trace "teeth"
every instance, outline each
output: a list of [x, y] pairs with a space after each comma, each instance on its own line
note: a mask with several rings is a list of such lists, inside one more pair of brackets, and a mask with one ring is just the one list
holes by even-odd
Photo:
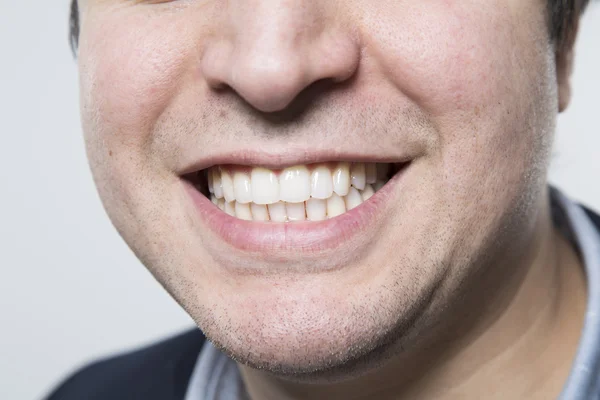
[[365, 163], [353, 163], [350, 170], [351, 184], [356, 188], [360, 190], [364, 190], [366, 183], [366, 178]]
[[[287, 168], [279, 172], [260, 167], [252, 168], [249, 173], [247, 168], [235, 168], [216, 166], [206, 171], [205, 175], [208, 185], [209, 196], [212, 203], [228, 214], [244, 220], [284, 222], [305, 221], [319, 221], [337, 216], [353, 209], [369, 199], [388, 181], [390, 174], [390, 164], [339, 162], [332, 167], [330, 163], [317, 164], [311, 166], [299, 165]], [[203, 185], [198, 184], [199, 191]]]
[[277, 203], [270, 204], [268, 205], [268, 209], [271, 220], [275, 222], [286, 222], [287, 220], [286, 208], [285, 203], [281, 202], [275, 202]]
[[224, 210], [227, 214], [231, 216], [235, 216], [235, 207], [234, 202], [225, 202], [225, 210]]
[[259, 204], [272, 204], [279, 201], [279, 182], [276, 175], [272, 171], [262, 168], [253, 168], [251, 175], [251, 183], [253, 202]]
[[281, 172], [279, 182], [279, 200], [294, 203], [300, 203], [310, 199], [310, 175], [308, 169], [304, 166], [296, 166], [294, 167], [286, 168]]
[[377, 179], [377, 164], [373, 163], [368, 163], [365, 165], [365, 169], [366, 183], [369, 184], [375, 183]]
[[305, 204], [303, 203], [286, 203], [286, 207], [287, 217], [289, 221], [304, 221], [306, 218]]
[[221, 175], [218, 170], [218, 168], [214, 168], [212, 169], [213, 181], [213, 187], [215, 196], [219, 199], [223, 197], [223, 191], [221, 181]]
[[236, 201], [242, 203], [248, 203], [252, 202], [253, 198], [251, 189], [250, 178], [248, 174], [241, 172], [236, 172], [233, 179], [234, 193]]
[[251, 213], [254, 221], [269, 221], [269, 214], [266, 205], [260, 205], [253, 202], [251, 204], [250, 202]]
[[311, 221], [318, 221], [325, 220], [327, 216], [327, 201], [322, 199], [310, 198], [306, 203], [306, 211], [307, 219]]
[[249, 203], [243, 204], [244, 203], [235, 202], [235, 216], [243, 220], [247, 220], [249, 221], [253, 219]]
[[213, 194], [214, 193], [213, 182], [213, 175], [212, 170], [208, 170], [207, 177], [209, 192], [209, 193]]
[[333, 191], [333, 182], [331, 173], [329, 169], [325, 166], [320, 166], [315, 169], [312, 173], [311, 178], [311, 196], [316, 199], [327, 199], [332, 195]]
[[340, 196], [344, 196], [348, 194], [349, 189], [350, 185], [350, 164], [345, 162], [341, 162], [333, 172], [333, 190], [336, 194]]
[[233, 180], [232, 180], [231, 176], [227, 171], [223, 170], [221, 173], [221, 181], [223, 192], [224, 197], [226, 202], [233, 202], [236, 198], [234, 194]]
[[327, 200], [327, 214], [329, 218], [332, 218], [339, 215], [343, 214], [346, 210], [344, 199], [335, 193]]
[[363, 192], [362, 193], [362, 198], [364, 202], [374, 195], [374, 190], [372, 186], [367, 184]]
[[356, 207], [361, 204], [363, 200], [361, 195], [357, 189], [353, 187], [351, 187], [347, 196], [345, 196], [345, 200], [346, 210], [348, 211]]

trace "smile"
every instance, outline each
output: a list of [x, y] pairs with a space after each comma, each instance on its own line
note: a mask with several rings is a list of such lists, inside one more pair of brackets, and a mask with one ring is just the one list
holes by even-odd
[[278, 170], [264, 168], [232, 165], [220, 165], [211, 167], [187, 176], [187, 178], [199, 192], [211, 200], [214, 206], [223, 212], [235, 218], [248, 221], [283, 222], [321, 221], [339, 216], [357, 207], [367, 201], [387, 183], [405, 165], [400, 163], [329, 162], [304, 165], [298, 165]]
[[[350, 255], [358, 253], [383, 229], [389, 216], [388, 209], [401, 200], [398, 188], [412, 163], [413, 157], [394, 160], [363, 159], [359, 161], [322, 159], [303, 164], [299, 163], [269, 162], [272, 158], [265, 154], [253, 155], [241, 159], [243, 164], [235, 164], [236, 155], [230, 154], [217, 161], [207, 165], [208, 160], [180, 175], [186, 197], [191, 200], [191, 216], [199, 227], [199, 234], [203, 235], [211, 233], [221, 240], [211, 242], [215, 249], [225, 244], [243, 252], [259, 254], [263, 262], [272, 261], [278, 265], [285, 260], [298, 260], [301, 255], [305, 261], [314, 258], [326, 260], [325, 255], [331, 252]], [[247, 268], [226, 260], [228, 252], [214, 250], [221, 264], [237, 270]], [[323, 270], [340, 267], [348, 262], [341, 260], [316, 269]]]

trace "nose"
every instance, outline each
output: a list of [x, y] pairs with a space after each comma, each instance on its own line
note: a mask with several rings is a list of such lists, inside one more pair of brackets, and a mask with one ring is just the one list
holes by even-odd
[[224, 25], [214, 26], [214, 35], [205, 46], [200, 65], [201, 71], [209, 86], [214, 88], [229, 87], [253, 107], [263, 112], [276, 112], [284, 109], [306, 88], [318, 80], [329, 79], [335, 82], [345, 81], [354, 75], [359, 65], [360, 51], [358, 36], [354, 31], [352, 24], [340, 17], [340, 3], [327, 0], [229, 0], [224, 8]]

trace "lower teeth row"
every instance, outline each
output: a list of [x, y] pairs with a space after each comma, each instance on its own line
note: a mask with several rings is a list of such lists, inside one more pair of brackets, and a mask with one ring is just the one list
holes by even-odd
[[386, 183], [383, 181], [377, 181], [372, 185], [368, 183], [362, 191], [352, 186], [346, 196], [340, 196], [334, 193], [327, 199], [323, 199], [311, 198], [304, 202], [294, 203], [281, 201], [267, 205], [257, 204], [253, 202], [247, 203], [242, 203], [235, 201], [228, 202], [211, 194], [211, 201], [220, 209], [230, 215], [245, 220], [283, 222], [304, 221], [320, 221], [340, 215], [358, 206], [368, 199]]

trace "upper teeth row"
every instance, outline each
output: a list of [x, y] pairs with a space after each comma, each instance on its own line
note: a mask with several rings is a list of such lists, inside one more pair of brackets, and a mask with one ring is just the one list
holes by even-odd
[[283, 169], [279, 174], [271, 170], [259, 167], [253, 168], [250, 172], [244, 171], [230, 171], [219, 166], [210, 168], [207, 173], [209, 192], [219, 199], [224, 198], [226, 202], [235, 201], [242, 204], [253, 203], [261, 205], [272, 204], [281, 201], [292, 203], [306, 202], [309, 198], [328, 199], [335, 193], [339, 196], [347, 196], [351, 186], [359, 190], [364, 190], [367, 184], [372, 184], [378, 181], [386, 181], [390, 164], [360, 163], [339, 162], [333, 169], [325, 164], [313, 165], [310, 171], [304, 164]]

